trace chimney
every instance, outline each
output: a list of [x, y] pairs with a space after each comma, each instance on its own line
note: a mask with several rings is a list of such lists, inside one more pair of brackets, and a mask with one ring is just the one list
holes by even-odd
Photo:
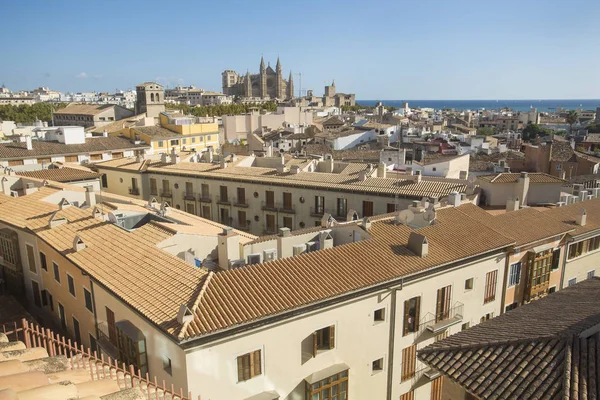
[[73, 250], [76, 252], [80, 251], [86, 248], [86, 246], [82, 239], [78, 236], [75, 236], [73, 243]]
[[507, 201], [506, 208], [506, 212], [516, 211], [519, 210], [519, 198], [517, 197], [515, 198], [509, 198]]
[[459, 179], [464, 180], [466, 180], [468, 177], [468, 171], [460, 171], [459, 174]]
[[292, 174], [299, 174], [301, 170], [300, 166], [296, 165], [292, 165], [294, 166], [291, 166], [290, 171]]
[[559, 178], [564, 180], [566, 177], [566, 172], [565, 170], [561, 170]]
[[33, 149], [32, 144], [32, 140], [30, 135], [26, 135], [25, 138], [26, 146], [27, 150], [31, 150]]
[[171, 151], [170, 159], [170, 163], [173, 164], [177, 164], [179, 159], [179, 157], [176, 151], [174, 146]]
[[365, 181], [367, 178], [367, 171], [363, 170], [359, 172], [358, 178], [360, 182]]
[[422, 179], [421, 171], [420, 170], [416, 170], [418, 171], [415, 171], [414, 179], [415, 183], [420, 183]]
[[334, 163], [333, 156], [330, 154], [326, 154], [325, 157], [325, 172], [328, 173], [332, 173], [334, 169]]
[[229, 269], [229, 260], [238, 260], [240, 256], [239, 236], [232, 231], [234, 230], [230, 227], [225, 227], [222, 233], [218, 237], [218, 255], [219, 267], [224, 270]]
[[411, 175], [412, 177], [413, 173], [413, 168], [411, 167], [406, 167], [406, 173], [407, 175]]
[[90, 207], [92, 207], [96, 205], [96, 198], [94, 190], [94, 187], [91, 185], [87, 185], [89, 186], [85, 186], [86, 192], [85, 191], [86, 201], [86, 205]]
[[514, 197], [521, 199], [521, 205], [526, 207], [527, 203], [528, 193], [529, 189], [530, 179], [527, 172], [521, 172], [520, 177], [519, 177], [515, 186], [515, 190]]
[[279, 229], [279, 233], [278, 236], [283, 237], [287, 237], [291, 236], [291, 232], [289, 228], [285, 227], [283, 227]]
[[225, 157], [221, 156], [220, 161], [220, 168], [223, 169], [227, 168], [227, 163], [226, 163], [224, 158]]
[[167, 154], [165, 153], [161, 153], [161, 162], [166, 164], [167, 162]]
[[457, 207], [461, 205], [461, 196], [458, 192], [454, 191], [448, 195], [448, 205], [455, 207]]
[[369, 218], [370, 217], [364, 217], [362, 221], [362, 226], [364, 230], [368, 232], [370, 230], [371, 226], [371, 222]]
[[426, 237], [413, 231], [410, 234], [408, 241], [408, 248], [414, 253], [423, 258], [427, 257], [428, 253], [428, 242]]
[[380, 178], [386, 178], [387, 169], [385, 163], [379, 163], [377, 167], [377, 177]]
[[581, 226], [585, 226], [586, 224], [587, 217], [587, 213], [585, 209], [580, 209], [576, 217], [575, 221], [577, 225]]
[[[281, 257], [288, 257], [293, 255], [293, 249], [291, 245], [289, 240], [285, 240], [288, 238], [291, 238], [291, 232], [289, 228], [285, 227], [280, 228], [277, 236], [277, 254]], [[288, 246], [284, 245], [284, 240], [286, 245]]]

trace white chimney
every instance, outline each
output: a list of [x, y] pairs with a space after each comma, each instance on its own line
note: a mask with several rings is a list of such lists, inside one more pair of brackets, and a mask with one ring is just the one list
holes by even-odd
[[586, 225], [587, 213], [585, 209], [580, 209], [576, 217], [576, 224], [580, 226], [584, 226]]
[[30, 135], [26, 135], [25, 138], [26, 146], [27, 150], [31, 150], [33, 149], [32, 144], [32, 140]]
[[416, 170], [418, 171], [415, 171], [414, 179], [415, 183], [420, 183], [422, 179], [421, 171], [420, 170]]
[[519, 204], [520, 202], [518, 197], [514, 197], [516, 198], [509, 198], [507, 201], [506, 208], [506, 212], [516, 211], [519, 210]]
[[96, 202], [96, 198], [94, 190], [94, 187], [91, 185], [87, 185], [89, 186], [85, 186], [86, 192], [85, 191], [86, 199], [86, 205], [90, 207], [91, 207], [95, 206]]
[[415, 232], [411, 232], [408, 241], [408, 247], [412, 252], [416, 254], [422, 258], [426, 257], [428, 254], [428, 243], [427, 238], [423, 235], [419, 234]]
[[461, 205], [461, 196], [458, 192], [454, 191], [448, 195], [448, 205], [455, 207], [457, 207]]
[[377, 167], [377, 177], [380, 178], [386, 178], [387, 169], [385, 163], [379, 163]]
[[366, 180], [367, 178], [367, 171], [363, 170], [361, 171], [359, 171], [359, 178], [358, 178], [361, 182]]

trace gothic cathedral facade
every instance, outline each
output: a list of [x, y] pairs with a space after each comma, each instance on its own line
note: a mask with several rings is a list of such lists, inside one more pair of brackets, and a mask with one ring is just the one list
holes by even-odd
[[274, 71], [270, 65], [265, 66], [264, 58], [261, 58], [260, 71], [258, 74], [250, 74], [248, 71], [244, 76], [235, 71], [227, 70], [222, 73], [222, 86], [224, 94], [230, 96], [237, 96], [245, 98], [277, 99], [282, 100], [294, 98], [294, 92], [293, 77], [290, 71], [288, 80], [283, 79], [281, 63], [278, 57], [276, 67]]

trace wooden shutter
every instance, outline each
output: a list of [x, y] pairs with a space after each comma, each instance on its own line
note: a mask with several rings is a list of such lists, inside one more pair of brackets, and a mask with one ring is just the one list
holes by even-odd
[[112, 344], [116, 344], [117, 340], [117, 335], [115, 321], [115, 316], [113, 311], [107, 307], [105, 305], [107, 319], [108, 331], [109, 335], [109, 339]]
[[417, 332], [418, 332], [419, 328], [420, 312], [420, 296], [419, 296], [415, 298], [415, 312], [414, 331]]
[[401, 380], [404, 381], [411, 378], [415, 375], [416, 363], [416, 345], [412, 345], [402, 350], [402, 363]]
[[330, 346], [328, 347], [331, 349], [335, 348], [335, 327], [333, 324], [329, 329], [329, 342]]
[[494, 300], [495, 299], [497, 279], [497, 270], [489, 272], [486, 275], [486, 283], [485, 288], [484, 303], [486, 303]]
[[415, 399], [414, 395], [414, 391], [410, 391], [410, 392], [405, 393], [400, 396], [400, 400], [413, 400]]
[[261, 374], [261, 350], [257, 350], [252, 353], [251, 354], [253, 364], [252, 367], [252, 376], [257, 376]]
[[243, 356], [239, 356], [241, 357], [237, 357], [238, 376], [238, 382], [243, 381], [244, 379], [244, 371], [243, 360]]
[[312, 333], [313, 339], [313, 357], [316, 357], [317, 353], [317, 349], [318, 341], [317, 333], [316, 331]]
[[430, 400], [442, 400], [442, 388], [443, 380], [442, 382], [443, 377], [439, 377], [432, 381], [431, 388], [431, 393]]
[[407, 335], [408, 333], [408, 320], [410, 316], [409, 317], [410, 300], [406, 300], [404, 303], [404, 320], [403, 331], [403, 335]]

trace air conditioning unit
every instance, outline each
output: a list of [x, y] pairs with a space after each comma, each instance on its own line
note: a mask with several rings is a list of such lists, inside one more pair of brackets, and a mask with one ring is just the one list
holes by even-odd
[[274, 249], [263, 250], [263, 258], [264, 262], [272, 261], [277, 259], [277, 251], [278, 250]]
[[235, 260], [230, 260], [229, 263], [229, 269], [236, 269], [244, 266], [245, 264], [245, 260], [243, 259], [237, 259]]
[[248, 264], [250, 265], [255, 264], [259, 264], [260, 262], [260, 254], [252, 254], [248, 255]]
[[318, 251], [320, 248], [320, 243], [318, 242], [312, 241], [306, 243], [306, 251], [309, 252]]

